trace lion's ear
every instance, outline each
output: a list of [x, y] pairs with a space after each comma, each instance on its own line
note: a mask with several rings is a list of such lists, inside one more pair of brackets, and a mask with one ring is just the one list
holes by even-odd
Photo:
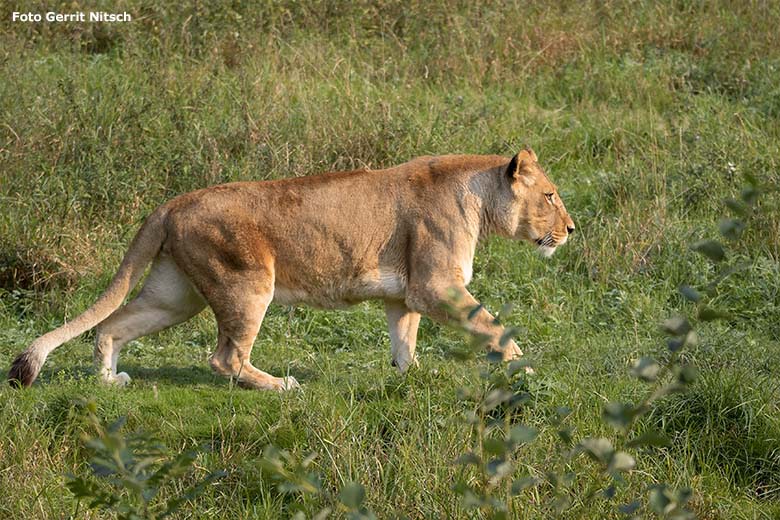
[[522, 150], [512, 158], [507, 169], [507, 175], [512, 178], [518, 179], [525, 173], [530, 172], [530, 167], [537, 159], [536, 154], [529, 148], [527, 148]]

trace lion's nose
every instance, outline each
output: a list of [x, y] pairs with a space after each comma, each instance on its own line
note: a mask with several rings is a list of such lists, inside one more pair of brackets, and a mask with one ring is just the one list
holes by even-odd
[[567, 225], [567, 232], [570, 234], [574, 232], [575, 228], [574, 224], [569, 225], [571, 226]]

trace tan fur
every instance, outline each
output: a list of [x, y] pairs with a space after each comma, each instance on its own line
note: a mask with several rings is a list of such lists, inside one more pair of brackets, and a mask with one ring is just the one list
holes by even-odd
[[[215, 371], [254, 388], [281, 390], [299, 386], [293, 377], [277, 378], [252, 366], [249, 355], [268, 305], [273, 301], [286, 304], [302, 303], [327, 308], [343, 307], [369, 298], [385, 301], [394, 364], [402, 371], [414, 364], [417, 329], [421, 313], [441, 322], [457, 322], [489, 338], [488, 347], [502, 351], [506, 360], [523, 354], [514, 342], [498, 345], [504, 329], [483, 309], [467, 323], [466, 314], [478, 304], [465, 287], [470, 280], [475, 249], [479, 239], [493, 233], [537, 244], [545, 256], [565, 242], [574, 225], [555, 189], [538, 164], [533, 150], [523, 150], [510, 160], [503, 157], [463, 155], [422, 157], [386, 170], [341, 172], [303, 178], [226, 184], [181, 195], [157, 209], [142, 226], [109, 288], [85, 314], [34, 341], [13, 363], [8, 380], [27, 386], [33, 382], [50, 350], [98, 324], [95, 357], [101, 376], [108, 382], [127, 383], [129, 375], [117, 372], [118, 351], [129, 341], [186, 320], [210, 305], [218, 322], [218, 345], [209, 363]], [[123, 307], [119, 308], [148, 263], [154, 263], [140, 295]]]

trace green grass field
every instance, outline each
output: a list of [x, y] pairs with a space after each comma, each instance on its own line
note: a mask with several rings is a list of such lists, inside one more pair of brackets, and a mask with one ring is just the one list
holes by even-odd
[[[690, 392], [664, 397], [640, 426], [659, 428], [672, 439], [672, 446], [635, 452], [638, 463], [613, 500], [585, 498], [602, 480], [599, 467], [582, 456], [567, 462], [575, 497], [561, 518], [625, 518], [615, 506], [647, 495], [647, 487], [658, 482], [692, 488], [691, 508], [699, 518], [780, 518], [780, 223], [777, 194], [780, 147], [780, 5], [775, 2], [516, 2], [415, 1], [217, 2], [22, 2], [0, 1], [0, 377], [31, 340], [86, 309], [108, 283], [137, 227], [155, 206], [180, 193], [223, 182], [306, 175], [329, 170], [396, 165], [420, 154], [517, 152], [524, 144], [533, 147], [556, 184], [578, 228], [572, 240], [547, 261], [526, 245], [493, 238], [478, 249], [472, 292], [494, 312], [510, 301], [515, 307], [505, 322], [523, 328], [517, 342], [537, 366], [528, 384], [532, 399], [519, 414], [523, 423], [540, 429], [538, 440], [526, 447], [516, 472], [543, 478], [559, 451], [550, 418], [559, 406], [570, 406], [575, 437], [616, 435], [600, 418], [605, 402], [638, 400], [646, 388], [628, 373], [633, 359], [666, 351], [659, 322], [675, 313], [693, 311], [676, 290], [682, 282], [701, 287], [714, 276], [711, 264], [688, 248], [697, 239], [717, 236], [724, 198], [738, 196], [743, 173], [753, 174], [769, 191], [730, 260], [745, 267], [724, 282], [714, 301], [732, 317], [699, 326], [700, 343], [682, 354], [700, 373]], [[217, 340], [210, 312], [172, 329], [129, 344], [119, 362], [134, 380], [128, 389], [103, 388], [93, 376], [91, 332], [52, 353], [37, 383], [29, 390], [0, 389], [0, 518], [103, 518], [111, 515], [85, 510], [64, 487], [67, 473], [89, 473], [81, 432], [89, 430], [73, 403], [91, 396], [105, 420], [127, 416], [127, 431], [149, 431], [174, 451], [202, 449], [189, 480], [223, 468], [229, 474], [180, 511], [180, 518], [288, 518], [301, 509], [308, 518], [333, 500], [283, 494], [259, 466], [263, 448], [271, 443], [300, 457], [316, 451], [315, 468], [332, 494], [351, 480], [365, 485], [367, 505], [381, 518], [479, 518], [450, 489], [457, 479], [470, 479], [469, 470], [452, 462], [472, 445], [474, 431], [461, 417], [475, 405], [458, 399], [458, 388], [478, 386], [483, 360], [458, 361], [448, 354], [465, 342], [461, 334], [423, 319], [418, 346], [422, 367], [403, 378], [390, 365], [389, 341], [380, 304], [367, 303], [339, 312], [272, 306], [253, 350], [253, 364], [277, 375], [289, 372], [303, 384], [303, 390], [283, 395], [242, 390], [210, 372], [207, 359]], [[114, 24], [11, 23], [11, 11], [98, 11], [131, 12], [133, 22]], [[514, 518], [549, 518], [551, 491], [544, 484], [520, 493], [511, 504]], [[178, 493], [177, 485], [163, 488], [164, 497]]]

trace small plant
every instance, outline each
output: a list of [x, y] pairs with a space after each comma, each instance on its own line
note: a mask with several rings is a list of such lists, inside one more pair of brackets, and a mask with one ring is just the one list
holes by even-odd
[[[365, 488], [357, 482], [350, 482], [344, 485], [335, 497], [322, 487], [319, 473], [310, 469], [312, 462], [316, 459], [317, 453], [311, 453], [301, 460], [291, 454], [272, 445], [268, 445], [264, 450], [261, 462], [262, 467], [277, 483], [277, 489], [280, 493], [297, 495], [301, 497], [308, 495], [318, 496], [330, 503], [338, 503], [340, 508], [346, 513], [346, 517], [351, 520], [375, 520], [377, 516], [363, 505], [365, 498]], [[313, 520], [323, 520], [331, 515], [332, 511], [331, 507], [325, 507], [313, 516]], [[303, 520], [307, 517], [301, 510], [292, 515], [294, 520]]]
[[[165, 486], [179, 481], [190, 473], [197, 455], [193, 450], [171, 457], [165, 447], [144, 433], [125, 435], [120, 432], [125, 422], [124, 416], [107, 427], [97, 416], [97, 407], [94, 401], [84, 402], [85, 417], [96, 433], [94, 436], [84, 435], [83, 442], [92, 455], [89, 460], [93, 475], [83, 476], [68, 475], [67, 487], [80, 502], [86, 501], [89, 509], [97, 508], [115, 512], [119, 520], [158, 520], [168, 517], [174, 513], [186, 502], [197, 498], [211, 482], [225, 475], [222, 471], [214, 472], [186, 488], [175, 496], [165, 501], [158, 499], [159, 491]], [[78, 517], [78, 507], [74, 516]]]
[[[476, 409], [465, 413], [463, 421], [474, 429], [474, 446], [455, 461], [456, 465], [473, 466], [477, 478], [461, 478], [452, 489], [461, 496], [463, 507], [481, 510], [486, 517], [498, 520], [516, 516], [511, 498], [545, 482], [553, 492], [548, 506], [550, 514], [559, 515], [567, 510], [578, 492], [575, 485], [578, 475], [565, 469], [569, 461], [584, 454], [599, 465], [606, 480], [600, 488], [575, 498], [586, 504], [598, 496], [610, 500], [616, 496], [617, 488], [625, 483], [624, 475], [636, 467], [636, 448], [669, 446], [671, 442], [663, 433], [650, 429], [634, 435], [636, 421], [651, 410], [654, 402], [670, 393], [686, 391], [696, 379], [697, 369], [679, 360], [681, 349], [696, 346], [698, 339], [692, 323], [726, 318], [728, 314], [711, 306], [709, 300], [715, 296], [717, 285], [741, 267], [724, 264], [727, 256], [724, 246], [717, 240], [701, 240], [690, 247], [718, 266], [716, 277], [700, 292], [689, 285], [680, 286], [680, 294], [696, 305], [695, 317], [672, 316], [660, 325], [667, 336], [666, 352], [660, 360], [643, 356], [634, 363], [630, 373], [639, 380], [650, 385], [645, 397], [637, 403], [610, 402], [603, 407], [602, 419], [618, 431], [617, 439], [587, 437], [575, 442], [565, 420], [572, 410], [560, 407], [551, 422], [559, 439], [559, 449], [555, 462], [542, 479], [531, 475], [515, 474], [523, 448], [537, 437], [538, 430], [515, 422], [516, 410], [531, 399], [523, 375], [529, 363], [525, 360], [514, 361], [505, 368], [500, 363], [501, 355], [487, 353], [488, 366], [479, 373], [485, 384], [478, 393], [462, 389], [461, 399], [477, 403]], [[663, 483], [649, 486], [645, 512], [673, 520], [686, 520], [696, 517], [686, 506], [692, 494], [688, 488], [672, 489]], [[728, 240], [736, 241], [746, 228], [760, 193], [756, 179], [746, 175], [747, 185], [741, 192], [741, 200], [729, 199], [725, 203], [737, 216], [719, 222], [720, 233]], [[619, 512], [631, 518], [642, 512], [643, 502], [639, 499], [617, 506]], [[487, 337], [471, 334], [471, 351], [484, 346]], [[509, 329], [502, 339], [504, 345], [518, 331]], [[478, 306], [467, 315], [471, 318], [479, 311]]]

